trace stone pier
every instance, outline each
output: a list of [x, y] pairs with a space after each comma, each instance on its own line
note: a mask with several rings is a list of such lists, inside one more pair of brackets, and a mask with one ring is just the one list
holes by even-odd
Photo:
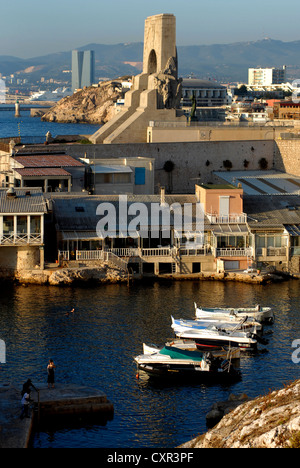
[[56, 388], [52, 389], [48, 389], [47, 385], [34, 384], [39, 392], [32, 390], [31, 395], [32, 400], [30, 414], [29, 418], [20, 419], [21, 409], [21, 389], [11, 386], [4, 386], [0, 387], [0, 448], [28, 448], [32, 436], [36, 425], [40, 423], [44, 425], [51, 418], [52, 422], [59, 419], [60, 424], [63, 421], [68, 424], [82, 420], [86, 420], [106, 422], [113, 419], [114, 411], [113, 405], [102, 391], [94, 388], [70, 384], [66, 385], [60, 384], [56, 384]]

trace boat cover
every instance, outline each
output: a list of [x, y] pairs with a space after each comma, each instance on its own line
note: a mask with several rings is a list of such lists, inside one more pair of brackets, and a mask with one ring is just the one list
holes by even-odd
[[160, 354], [169, 356], [173, 359], [187, 359], [197, 361], [202, 361], [203, 359], [203, 355], [204, 354], [199, 351], [190, 351], [181, 349], [174, 347], [172, 347], [166, 346], [160, 350]]

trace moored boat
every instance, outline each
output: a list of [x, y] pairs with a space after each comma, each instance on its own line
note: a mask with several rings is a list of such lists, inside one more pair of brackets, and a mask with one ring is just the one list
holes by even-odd
[[206, 319], [213, 320], [211, 319], [232, 320], [239, 320], [245, 317], [248, 317], [248, 320], [254, 320], [258, 322], [265, 323], [273, 323], [275, 318], [274, 313], [271, 307], [262, 307], [258, 305], [254, 307], [240, 308], [199, 308], [195, 303], [195, 312], [196, 318], [201, 320]]
[[165, 346], [156, 352], [140, 355], [134, 358], [139, 370], [146, 372], [150, 376], [154, 377], [167, 378], [167, 380], [181, 379], [183, 383], [187, 379], [195, 381], [208, 382], [215, 381], [220, 382], [224, 381], [239, 380], [241, 377], [240, 371], [233, 367], [230, 360], [215, 357], [210, 353], [180, 349], [173, 346]]
[[[240, 347], [217, 347], [213, 350], [208, 351], [214, 356], [212, 357], [216, 357], [233, 361], [234, 360], [239, 360], [241, 356]], [[186, 350], [194, 351], [199, 350], [195, 341], [188, 339], [175, 339], [166, 342], [165, 346], [173, 347], [181, 349]], [[149, 344], [143, 343], [143, 354], [154, 354], [159, 352], [162, 348], [155, 344]]]
[[172, 318], [173, 325], [179, 330], [182, 329], [183, 332], [187, 328], [205, 329], [208, 328], [215, 327], [222, 330], [226, 330], [230, 331], [239, 330], [245, 332], [251, 332], [257, 334], [262, 334], [263, 330], [263, 327], [261, 323], [254, 321], [248, 321], [247, 316], [238, 321], [232, 322], [228, 322], [220, 320], [204, 320], [198, 319], [194, 320], [176, 319]]
[[176, 336], [182, 339], [193, 339], [198, 347], [207, 348], [211, 347], [228, 346], [236, 347], [237, 345], [242, 350], [257, 350], [258, 335], [250, 332], [244, 332], [237, 330], [226, 330], [220, 329], [216, 326], [211, 326], [203, 329], [199, 328], [177, 327], [172, 316], [172, 327]]

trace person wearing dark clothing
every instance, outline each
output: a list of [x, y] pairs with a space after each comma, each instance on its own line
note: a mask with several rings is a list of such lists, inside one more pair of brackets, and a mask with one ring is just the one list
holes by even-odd
[[55, 366], [53, 361], [51, 358], [47, 367], [48, 377], [48, 387], [49, 389], [51, 384], [52, 386], [52, 388], [54, 388], [55, 378], [55, 370], [56, 366]]
[[32, 387], [35, 391], [38, 391], [36, 387], [33, 385], [31, 380], [29, 379], [23, 384], [23, 388], [21, 394], [22, 396], [22, 398], [25, 393], [31, 394], [30, 393]]

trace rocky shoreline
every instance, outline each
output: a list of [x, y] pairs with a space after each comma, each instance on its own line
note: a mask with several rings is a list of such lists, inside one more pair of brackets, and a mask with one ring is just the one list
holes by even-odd
[[98, 86], [85, 88], [75, 93], [71, 96], [66, 97], [61, 100], [55, 105], [48, 110], [41, 116], [41, 120], [45, 121], [63, 123], [80, 123], [97, 124], [102, 125], [111, 119], [115, 113], [114, 103], [123, 97], [121, 82], [115, 81], [110, 81], [100, 82]]
[[126, 282], [134, 280], [185, 281], [210, 281], [239, 282], [262, 285], [285, 281], [293, 277], [288, 275], [272, 274], [265, 274], [225, 273], [215, 273], [179, 274], [149, 275], [142, 276], [137, 274], [131, 274], [104, 262], [97, 265], [70, 267], [60, 267], [48, 268], [43, 270], [39, 269], [12, 271], [5, 270], [0, 271], [0, 279], [12, 281], [26, 285], [32, 284], [39, 285], [62, 286], [69, 286], [79, 284], [112, 284]]
[[237, 406], [235, 409], [229, 408], [229, 412], [222, 418], [220, 422], [207, 432], [188, 442], [179, 447], [185, 449], [208, 448], [300, 448], [300, 379], [285, 386], [281, 390], [270, 392], [266, 395], [244, 402], [237, 402]]

